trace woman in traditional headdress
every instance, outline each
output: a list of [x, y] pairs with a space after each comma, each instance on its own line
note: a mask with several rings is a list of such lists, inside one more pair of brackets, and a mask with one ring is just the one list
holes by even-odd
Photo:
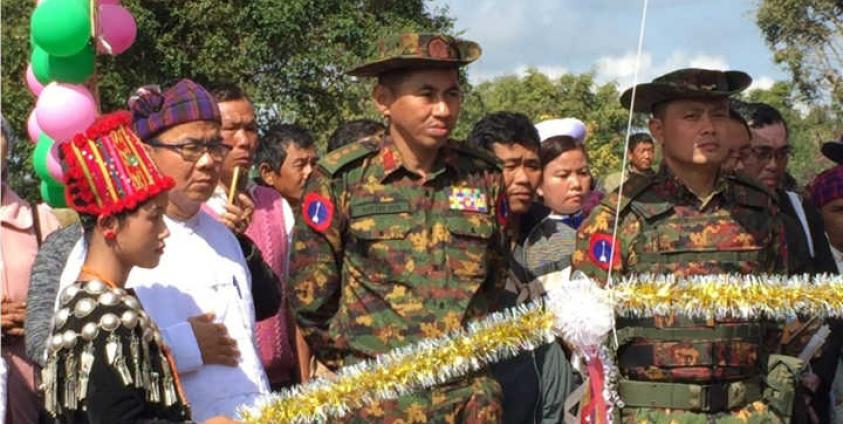
[[[131, 128], [131, 116], [124, 111], [101, 117], [84, 133], [61, 145], [61, 153], [65, 167], [66, 196], [68, 205], [79, 213], [87, 244], [87, 255], [77, 282], [60, 293], [59, 308], [52, 322], [53, 331], [48, 344], [48, 360], [42, 373], [46, 409], [62, 423], [146, 423], [189, 422], [190, 413], [173, 361], [156, 325], [148, 316], [132, 291], [123, 288], [129, 273], [135, 266], [150, 268], [157, 265], [164, 248], [164, 240], [169, 234], [163, 219], [168, 192], [174, 181], [161, 173], [149, 157]], [[229, 423], [229, 418], [215, 417], [205, 423]]]

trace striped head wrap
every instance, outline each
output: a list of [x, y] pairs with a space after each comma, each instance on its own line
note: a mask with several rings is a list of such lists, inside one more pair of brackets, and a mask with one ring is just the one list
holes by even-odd
[[158, 86], [152, 85], [139, 88], [129, 100], [128, 105], [132, 113], [134, 130], [142, 140], [147, 141], [163, 131], [178, 125], [195, 121], [212, 121], [220, 123], [221, 119], [216, 99], [202, 86], [188, 79], [182, 79], [175, 84], [163, 90]]

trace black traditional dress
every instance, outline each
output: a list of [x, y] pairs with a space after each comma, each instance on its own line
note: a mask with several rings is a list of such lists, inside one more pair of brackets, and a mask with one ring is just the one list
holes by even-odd
[[112, 288], [97, 280], [86, 282], [78, 282], [66, 288], [60, 295], [60, 307], [53, 320], [53, 331], [49, 342], [47, 363], [42, 373], [46, 409], [61, 423], [153, 423], [189, 422], [190, 414], [186, 399], [182, 393], [175, 368], [157, 327], [144, 310], [132, 291], [119, 288]]

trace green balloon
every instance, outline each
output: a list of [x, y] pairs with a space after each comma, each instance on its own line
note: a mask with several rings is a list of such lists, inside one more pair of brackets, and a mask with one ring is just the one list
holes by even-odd
[[42, 133], [39, 138], [33, 153], [33, 166], [36, 173], [43, 182], [48, 182], [55, 185], [60, 185], [60, 183], [51, 176], [47, 168], [47, 158], [54, 143], [53, 139]]
[[62, 57], [71, 56], [79, 52], [89, 41], [91, 28], [89, 15], [85, 6], [77, 0], [46, 0], [36, 7], [31, 20], [31, 33], [36, 44], [51, 55]]
[[36, 45], [33, 45], [32, 50], [30, 64], [31, 62], [33, 73], [38, 81], [38, 82], [45, 86], [52, 81], [50, 74], [50, 55], [45, 51]]
[[84, 47], [75, 55], [65, 57], [49, 56], [49, 72], [50, 80], [71, 83], [84, 83], [94, 74], [95, 54], [94, 49], [90, 43]]
[[42, 199], [49, 205], [54, 208], [66, 208], [67, 206], [65, 195], [65, 190], [63, 185], [53, 184], [43, 180], [40, 184], [40, 191]]

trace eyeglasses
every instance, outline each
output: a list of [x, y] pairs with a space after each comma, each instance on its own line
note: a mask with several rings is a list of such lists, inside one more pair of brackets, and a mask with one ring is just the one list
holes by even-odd
[[183, 143], [175, 144], [169, 144], [163, 143], [157, 140], [151, 140], [147, 142], [148, 145], [160, 148], [168, 149], [177, 152], [186, 162], [197, 162], [206, 152], [216, 161], [222, 160], [232, 150], [231, 146], [222, 143], [221, 139], [217, 138], [209, 142], [204, 141], [192, 140]]
[[777, 149], [770, 147], [763, 146], [759, 147], [752, 147], [751, 152], [752, 158], [763, 162], [767, 162], [774, 157], [777, 162], [782, 162], [788, 159], [792, 153], [792, 149], [791, 146], [787, 146]]

